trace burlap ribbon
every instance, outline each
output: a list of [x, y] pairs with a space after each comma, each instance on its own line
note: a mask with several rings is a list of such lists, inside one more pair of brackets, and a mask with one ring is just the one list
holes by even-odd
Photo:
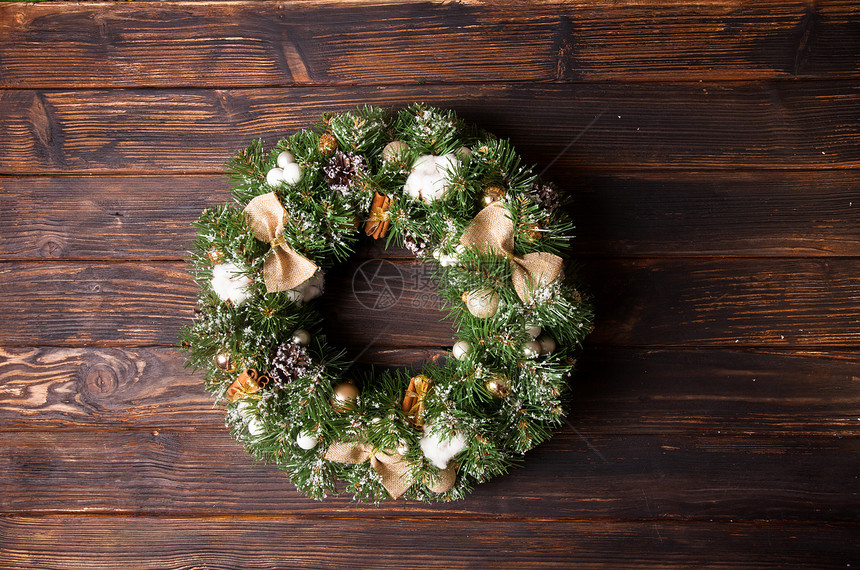
[[467, 247], [476, 247], [482, 251], [499, 255], [508, 258], [512, 265], [512, 284], [519, 298], [526, 304], [531, 303], [531, 294], [538, 288], [552, 282], [562, 274], [563, 261], [561, 257], [547, 252], [528, 253], [520, 257], [513, 254], [515, 229], [509, 211], [500, 203], [494, 202], [480, 211], [465, 230], [459, 242]]
[[[396, 453], [391, 453], [381, 450], [374, 450], [373, 447], [363, 442], [334, 442], [325, 453], [325, 459], [341, 463], [359, 464], [369, 460], [371, 467], [379, 476], [384, 487], [391, 497], [396, 499], [401, 496], [415, 481], [407, 479], [410, 471], [410, 465], [404, 460], [404, 456]], [[440, 471], [440, 479], [427, 486], [434, 492], [441, 493], [450, 490], [454, 485], [456, 478], [456, 471], [452, 466]]]
[[272, 249], [263, 266], [263, 275], [268, 293], [293, 289], [314, 275], [317, 269], [317, 265], [292, 249], [283, 239], [284, 221], [287, 213], [274, 192], [252, 198], [244, 210], [256, 239], [270, 244]]

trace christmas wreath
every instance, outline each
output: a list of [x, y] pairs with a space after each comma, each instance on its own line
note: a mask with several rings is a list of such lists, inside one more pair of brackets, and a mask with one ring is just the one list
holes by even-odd
[[[557, 189], [538, 180], [508, 142], [462, 122], [453, 112], [417, 104], [395, 113], [371, 106], [322, 117], [321, 124], [283, 139], [268, 151], [256, 140], [226, 163], [233, 180], [235, 204], [205, 209], [199, 221], [190, 270], [201, 287], [194, 322], [181, 331], [181, 344], [192, 367], [206, 371], [206, 387], [226, 409], [226, 423], [252, 456], [283, 468], [300, 491], [316, 499], [345, 490], [359, 500], [373, 502], [401, 496], [424, 501], [461, 499], [473, 485], [505, 472], [528, 450], [547, 439], [565, 416], [566, 389], [577, 348], [592, 326], [591, 309], [575, 286], [563, 257], [574, 230]], [[342, 351], [328, 343], [316, 299], [323, 293], [323, 271], [353, 255], [361, 234], [396, 242], [433, 267], [457, 334], [450, 358], [426, 364], [420, 372], [363, 370], [345, 363]]]

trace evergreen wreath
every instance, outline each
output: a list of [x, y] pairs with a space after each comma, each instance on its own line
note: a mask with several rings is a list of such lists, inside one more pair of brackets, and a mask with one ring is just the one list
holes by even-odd
[[[226, 409], [226, 424], [254, 458], [278, 464], [303, 494], [319, 499], [346, 488], [358, 501], [377, 502], [400, 496], [425, 501], [460, 499], [476, 484], [506, 472], [528, 450], [548, 439], [564, 418], [567, 384], [580, 343], [592, 328], [592, 313], [562, 262], [574, 229], [564, 207], [564, 195], [536, 178], [508, 142], [464, 123], [451, 111], [416, 104], [394, 113], [374, 106], [323, 116], [320, 125], [280, 140], [270, 151], [256, 140], [229, 161], [236, 205], [221, 205], [202, 212], [190, 268], [200, 288], [195, 320], [180, 333], [190, 366], [206, 371], [206, 387]], [[424, 366], [420, 374], [347, 368], [342, 351], [328, 344], [315, 299], [323, 292], [323, 270], [350, 258], [362, 233], [404, 246], [433, 268], [457, 332], [451, 358]]]

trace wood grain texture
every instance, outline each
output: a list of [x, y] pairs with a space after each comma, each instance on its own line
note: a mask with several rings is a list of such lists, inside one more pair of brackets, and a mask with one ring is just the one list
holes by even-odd
[[[671, 259], [596, 260], [583, 264], [581, 272], [586, 283], [592, 284], [598, 320], [588, 343], [609, 346], [746, 347], [815, 348], [856, 346], [860, 337], [859, 260], [853, 258], [795, 259]], [[191, 322], [197, 289], [180, 263], [7, 263], [0, 264], [4, 290], [0, 305], [4, 318], [0, 339], [4, 346], [104, 346], [175, 345], [179, 328]], [[356, 354], [368, 346], [379, 348], [437, 348], [450, 346], [455, 334], [445, 316], [428, 267], [408, 261], [358, 260], [328, 271], [327, 292], [320, 301], [329, 340]], [[384, 292], [375, 281], [366, 284], [361, 275], [373, 275], [381, 266], [398, 301], [386, 310], [373, 310]]]
[[[860, 390], [855, 379], [860, 357], [855, 353], [768, 351], [589, 349], [581, 355], [572, 385], [572, 401], [569, 421], [588, 433], [602, 435], [698, 435], [860, 437]], [[36, 348], [4, 349], [0, 355], [0, 420], [5, 429], [17, 431], [47, 430], [184, 429], [222, 433], [223, 412], [204, 391], [202, 378], [183, 367], [183, 355], [171, 348], [99, 349]], [[445, 356], [445, 350], [386, 349], [366, 351], [358, 362], [379, 367], [420, 367], [423, 362]]]
[[[571, 214], [577, 227], [572, 245], [573, 256], [703, 256], [707, 255], [808, 256], [860, 255], [860, 170], [807, 171], [649, 171], [628, 173], [580, 174], [576, 169], [553, 169], [548, 176], [565, 182], [564, 189], [573, 199]], [[0, 177], [4, 208], [0, 208], [0, 259], [180, 260], [185, 258], [195, 236], [191, 223], [198, 218], [203, 208], [230, 201], [229, 179], [223, 175], [112, 176]], [[356, 257], [398, 257], [405, 251], [364, 243]]]
[[4, 487], [0, 508], [5, 514], [68, 513], [215, 515], [278, 515], [287, 511], [294, 516], [309, 514], [393, 516], [432, 515], [454, 517], [693, 520], [777, 520], [855, 522], [860, 511], [856, 463], [846, 459], [860, 453], [860, 438], [849, 436], [745, 436], [717, 433], [697, 434], [622, 435], [596, 434], [580, 423], [576, 429], [560, 429], [553, 439], [525, 455], [524, 466], [476, 487], [466, 500], [451, 503], [427, 504], [403, 500], [377, 507], [353, 503], [348, 496], [331, 497], [322, 502], [302, 497], [275, 466], [257, 464], [226, 432], [160, 429], [150, 431], [3, 431], [0, 436], [4, 451], [0, 458]]
[[0, 87], [86, 88], [93, 87], [256, 86], [345, 83], [483, 82], [503, 77], [520, 81], [669, 80], [752, 80], [805, 77], [857, 77], [858, 71], [857, 5], [844, 0], [815, 6], [800, 1], [743, 3], [733, 0], [691, 4], [677, 3], [590, 2], [582, 5], [559, 2], [394, 2], [364, 6], [358, 10], [330, 2], [263, 4], [174, 2], [169, 8], [155, 3], [67, 6], [14, 4], [0, 7], [0, 59], [5, 63]]
[[[860, 150], [859, 146], [860, 7], [850, 0], [721, 0], [469, 1], [413, 0], [258, 2], [204, 2], [54, 3], [0, 2], [0, 476], [0, 566], [12, 568], [529, 567], [846, 567], [860, 564], [860, 387], [857, 379], [860, 333]], [[570, 414], [553, 439], [526, 455], [523, 467], [480, 486], [464, 501], [433, 506], [399, 500], [380, 507], [360, 506], [343, 497], [317, 502], [301, 497], [275, 467], [255, 464], [225, 430], [223, 417], [175, 348], [178, 327], [190, 322], [196, 292], [182, 262], [201, 208], [230, 199], [222, 163], [255, 137], [269, 143], [314, 123], [321, 113], [368, 103], [399, 107], [418, 100], [455, 109], [464, 118], [510, 140], [524, 156], [573, 195], [578, 272], [595, 297], [598, 322], [579, 359]], [[364, 244], [351, 262], [331, 272], [323, 305], [330, 338], [364, 361], [395, 368], [445, 356], [453, 334], [437, 305], [432, 280], [400, 251]], [[400, 301], [387, 311], [373, 311], [374, 287], [353, 295], [356, 270], [368, 259], [400, 277]]]
[[854, 81], [749, 84], [577, 84], [525, 85], [506, 83], [467, 85], [186, 90], [61, 91], [0, 90], [0, 174], [99, 173], [219, 173], [224, 162], [256, 137], [271, 144], [280, 138], [313, 125], [322, 113], [348, 110], [363, 103], [397, 107], [420, 101], [456, 110], [466, 120], [511, 140], [528, 162], [579, 171], [655, 168], [742, 168], [799, 169], [860, 167], [860, 150], [856, 144], [860, 126], [855, 119], [860, 105], [860, 88]]
[[[114, 568], [117, 562], [139, 569], [220, 568], [268, 569], [274, 567], [328, 568], [362, 567], [395, 568], [429, 566], [443, 559], [446, 568], [475, 568], [667, 566], [682, 567], [723, 566], [748, 568], [850, 566], [857, 556], [852, 544], [858, 531], [855, 524], [812, 525], [770, 522], [701, 524], [677, 523], [656, 525], [649, 522], [623, 521], [516, 521], [474, 520], [454, 521], [379, 519], [352, 522], [344, 533], [343, 521], [332, 519], [143, 517], [20, 517], [0, 518], [0, 530], [9, 542], [4, 564], [11, 568]], [[415, 545], [416, 534], [433, 547], [432, 551]], [[714, 553], [714, 544], [719, 544], [718, 561]]]

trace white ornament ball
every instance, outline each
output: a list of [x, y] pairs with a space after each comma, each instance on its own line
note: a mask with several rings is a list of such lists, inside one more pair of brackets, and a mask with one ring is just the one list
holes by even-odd
[[248, 276], [242, 274], [241, 269], [232, 262], [230, 262], [215, 265], [212, 270], [211, 286], [213, 290], [220, 299], [225, 302], [229, 301], [237, 306], [242, 304], [249, 298], [252, 281]]
[[266, 177], [268, 184], [272, 186], [279, 186], [284, 179], [284, 169], [276, 167], [269, 170]]
[[296, 442], [299, 447], [304, 450], [308, 450], [312, 449], [316, 446], [318, 442], [317, 438], [313, 435], [307, 432], [300, 432], [297, 437]]
[[277, 159], [277, 163], [280, 168], [285, 169], [287, 165], [291, 164], [296, 162], [294, 156], [291, 152], [287, 151], [283, 151], [278, 155]]
[[445, 469], [451, 459], [466, 448], [466, 439], [461, 433], [456, 432], [450, 437], [444, 437], [433, 432], [433, 428], [429, 423], [424, 426], [425, 436], [421, 438], [420, 445], [423, 455], [434, 465], [440, 469]]
[[498, 293], [490, 289], [481, 289], [468, 292], [466, 296], [466, 304], [469, 311], [472, 315], [478, 318], [489, 318], [495, 315], [498, 310], [500, 299]]
[[382, 152], [383, 160], [389, 162], [398, 159], [403, 153], [403, 152], [409, 148], [405, 142], [399, 140], [395, 140], [390, 142], [384, 147]]
[[290, 163], [285, 166], [282, 171], [282, 178], [285, 183], [290, 184], [294, 184], [298, 183], [301, 178], [302, 173], [302, 169], [298, 164], [294, 163]]
[[237, 405], [237, 410], [240, 416], [246, 419], [254, 406], [251, 401], [247, 399], [242, 399]]
[[293, 334], [292, 338], [292, 342], [301, 346], [306, 346], [310, 343], [311, 335], [307, 330], [303, 329], [297, 329]]
[[541, 354], [549, 354], [553, 353], [556, 349], [557, 345], [555, 339], [550, 336], [546, 335], [542, 335], [536, 340], [540, 345]]
[[288, 297], [289, 301], [296, 304], [300, 304], [303, 300], [303, 294], [301, 291], [294, 289], [285, 292]]
[[250, 434], [254, 436], [260, 436], [264, 431], [264, 427], [262, 423], [258, 418], [252, 418], [248, 420], [247, 428]]
[[461, 361], [466, 359], [472, 348], [472, 345], [467, 341], [458, 341], [452, 346], [452, 351], [454, 358]]
[[536, 341], [532, 340], [527, 342], [523, 345], [523, 353], [526, 358], [535, 358], [541, 354], [541, 345]]
[[533, 339], [539, 337], [542, 331], [542, 327], [538, 325], [533, 325], [535, 326], [530, 326], [527, 328], [527, 332]]

